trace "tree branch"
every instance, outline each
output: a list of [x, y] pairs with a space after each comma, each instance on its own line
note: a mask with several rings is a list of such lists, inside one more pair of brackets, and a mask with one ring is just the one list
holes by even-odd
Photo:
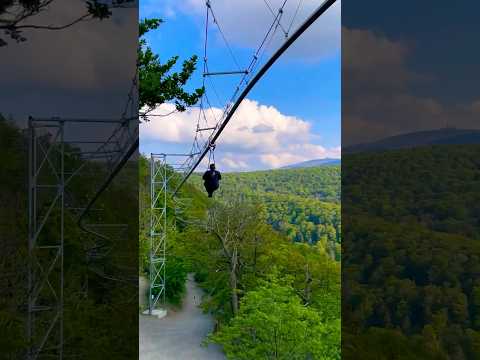
[[228, 261], [231, 266], [231, 264], [232, 254], [228, 251], [225, 245], [224, 240], [214, 229], [212, 231], [213, 233], [217, 238], [222, 246], [222, 248], [226, 256], [229, 260]]
[[[124, 8], [133, 8], [135, 0], [126, 0], [116, 4], [109, 5], [100, 3], [96, 0], [89, 1], [85, 1], [88, 12], [67, 23], [60, 25], [23, 24], [20, 24], [27, 19], [35, 16], [46, 10], [56, 0], [43, 0], [31, 6], [26, 5], [18, 1], [14, 2], [6, 8], [2, 8], [1, 15], [5, 15], [0, 20], [0, 30], [4, 30], [7, 35], [12, 39], [18, 42], [26, 41], [25, 37], [21, 35], [22, 30], [30, 29], [37, 30], [51, 30], [56, 31], [65, 29], [81, 22], [96, 19], [102, 20], [111, 16], [111, 9]], [[4, 46], [8, 43], [0, 38], [0, 46]]]
[[[66, 24], [57, 26], [49, 25], [35, 25], [31, 24], [25, 25], [14, 25], [15, 29], [33, 29], [54, 30], [62, 30], [66, 28], [70, 27], [82, 21], [93, 19], [93, 15], [89, 13], [87, 13], [82, 16], [71, 22]], [[0, 28], [3, 28], [8, 29], [12, 27], [7, 25], [8, 26], [0, 26]]]

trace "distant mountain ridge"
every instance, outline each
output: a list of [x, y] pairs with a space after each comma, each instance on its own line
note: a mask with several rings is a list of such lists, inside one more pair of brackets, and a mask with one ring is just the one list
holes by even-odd
[[443, 128], [441, 129], [430, 130], [408, 133], [389, 137], [368, 143], [359, 144], [346, 147], [342, 149], [345, 153], [347, 153], [366, 151], [377, 151], [398, 149], [424, 146], [454, 144], [480, 144], [480, 130], [469, 129]]
[[329, 165], [336, 165], [341, 163], [341, 159], [327, 158], [323, 158], [325, 159], [315, 159], [302, 162], [298, 163], [291, 164], [283, 167], [280, 168], [282, 169], [287, 169], [304, 168], [315, 167]]

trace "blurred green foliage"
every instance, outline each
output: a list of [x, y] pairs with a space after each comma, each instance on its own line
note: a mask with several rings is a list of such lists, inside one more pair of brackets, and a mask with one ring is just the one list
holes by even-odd
[[349, 155], [343, 157], [343, 244], [343, 295], [342, 299], [343, 335], [346, 345], [343, 355], [348, 359], [366, 358], [387, 359], [480, 359], [480, 225], [480, 145], [440, 145], [421, 148]]

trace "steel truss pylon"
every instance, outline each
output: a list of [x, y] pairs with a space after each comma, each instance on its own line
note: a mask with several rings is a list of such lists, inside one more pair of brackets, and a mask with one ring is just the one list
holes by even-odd
[[[65, 199], [64, 142], [64, 123], [48, 124], [39, 125], [29, 120], [30, 139], [29, 144], [29, 220], [28, 243], [28, 301], [27, 336], [29, 344], [28, 359], [37, 359], [41, 353], [48, 353], [54, 357], [63, 358], [63, 299], [64, 265], [64, 203]], [[47, 223], [57, 229], [56, 235], [45, 231]], [[48, 127], [48, 132], [40, 133]]]
[[[75, 218], [85, 210], [84, 200], [76, 199], [70, 183], [76, 177], [87, 172], [96, 171], [95, 175], [104, 181], [98, 172], [99, 168], [103, 169], [106, 177], [114, 171], [138, 136], [137, 119], [84, 119], [36, 118], [30, 117], [28, 124], [29, 131], [28, 200], [29, 213], [28, 230], [28, 277], [27, 332], [28, 350], [26, 356], [28, 360], [51, 358], [63, 359], [65, 354], [64, 347], [64, 286], [66, 282], [64, 274], [64, 248], [65, 216], [68, 212]], [[105, 239], [112, 240], [123, 235], [126, 231], [126, 224], [83, 224], [86, 232], [91, 235], [85, 243], [94, 242], [91, 248], [85, 251], [90, 264], [105, 256], [110, 249], [105, 246]], [[85, 124], [90, 131], [94, 127], [106, 133], [95, 140], [88, 139], [77, 130]], [[94, 267], [89, 265], [91, 270], [98, 272]], [[99, 184], [93, 184], [96, 188]]]
[[[149, 268], [149, 316], [153, 313], [157, 304], [161, 298], [164, 304], [166, 300], [167, 275], [166, 273], [167, 251], [167, 242], [169, 231], [169, 225], [167, 216], [168, 206], [168, 202], [171, 198], [173, 209], [172, 216], [173, 223], [172, 227], [175, 228], [175, 222], [178, 214], [176, 205], [181, 201], [177, 198], [172, 198], [173, 191], [172, 179], [180, 180], [180, 176], [192, 160], [194, 154], [152, 154], [150, 158], [150, 229], [149, 233], [150, 241]], [[168, 162], [172, 158], [180, 162]]]
[[[151, 315], [158, 301], [161, 297], [165, 303], [166, 271], [166, 245], [167, 223], [167, 187], [168, 179], [166, 161], [166, 154], [151, 154], [150, 169], [150, 253], [149, 260], [150, 264], [149, 279], [149, 314]], [[158, 290], [158, 294], [154, 293]]]

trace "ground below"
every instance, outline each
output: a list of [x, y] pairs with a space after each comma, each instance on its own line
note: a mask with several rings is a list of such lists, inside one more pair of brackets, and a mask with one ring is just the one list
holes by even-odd
[[[191, 273], [187, 278], [186, 293], [182, 308], [176, 311], [170, 310], [168, 314], [165, 318], [160, 319], [146, 315], [140, 315], [139, 320], [139, 360], [224, 360], [225, 356], [218, 346], [211, 345], [205, 347], [200, 344], [213, 329], [214, 325], [214, 321], [211, 316], [203, 313], [199, 306], [203, 294], [201, 289], [197, 285], [193, 279], [193, 275]], [[140, 287], [145, 288], [144, 283]]]

